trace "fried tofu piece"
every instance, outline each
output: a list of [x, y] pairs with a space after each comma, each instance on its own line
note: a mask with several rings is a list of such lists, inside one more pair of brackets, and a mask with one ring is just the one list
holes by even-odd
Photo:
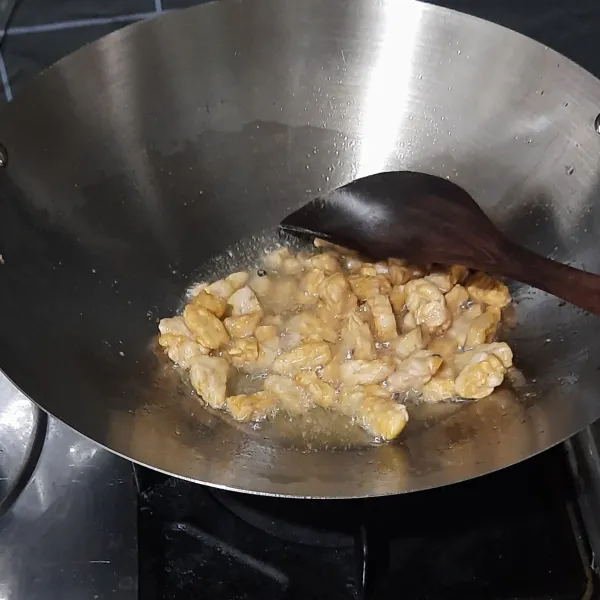
[[160, 320], [158, 328], [160, 333], [164, 335], [170, 334], [185, 337], [191, 340], [193, 336], [182, 317], [174, 317], [172, 318], [165, 318]]
[[347, 279], [353, 293], [357, 296], [359, 300], [364, 301], [378, 295], [387, 295], [391, 292], [392, 286], [389, 280], [383, 275], [368, 276], [360, 275], [352, 275]]
[[441, 357], [426, 350], [421, 350], [413, 354], [407, 358], [397, 363], [396, 369], [387, 379], [387, 383], [390, 389], [396, 392], [404, 392], [412, 390], [419, 390], [430, 380], [440, 367], [443, 361]]
[[284, 260], [282, 267], [282, 272], [287, 275], [296, 276], [300, 275], [303, 271], [304, 268], [301, 261], [295, 257], [291, 257]]
[[324, 252], [311, 257], [307, 262], [307, 268], [318, 269], [329, 275], [339, 272], [341, 268], [338, 254], [334, 252]]
[[243, 422], [257, 422], [262, 421], [271, 417], [275, 414], [277, 407], [277, 399], [274, 394], [266, 391], [261, 391], [248, 395], [243, 394], [239, 395], [231, 396], [226, 399], [226, 406], [228, 411], [235, 420]]
[[188, 297], [192, 298], [192, 299], [207, 288], [209, 284], [206, 282], [201, 282], [193, 285], [188, 289], [187, 293]]
[[383, 384], [369, 384], [360, 386], [360, 389], [364, 392], [366, 396], [370, 396], [389, 400], [393, 398], [393, 393], [388, 387]]
[[397, 338], [398, 334], [396, 326], [396, 319], [389, 300], [387, 296], [379, 294], [367, 299], [367, 304], [371, 311], [373, 317], [374, 331], [376, 336], [380, 342], [389, 342]]
[[289, 334], [296, 334], [301, 341], [325, 341], [331, 343], [336, 343], [338, 335], [335, 329], [323, 322], [316, 314], [307, 311], [294, 315], [285, 325], [285, 331]]
[[[343, 324], [343, 320], [346, 314], [340, 314], [328, 306], [320, 299], [314, 309], [315, 313], [321, 321], [325, 323], [329, 327], [337, 332]], [[350, 310], [347, 314], [354, 312]]]
[[428, 382], [424, 384], [421, 390], [422, 398], [425, 402], [431, 403], [435, 403], [450, 399], [456, 396], [454, 375], [451, 367], [443, 365], [433, 377]]
[[184, 369], [189, 369], [193, 363], [194, 359], [200, 356], [208, 355], [210, 351], [206, 348], [197, 343], [190, 340], [188, 340], [177, 344], [175, 344], [167, 348], [167, 354], [170, 360]]
[[467, 335], [473, 321], [481, 315], [483, 314], [483, 305], [479, 304], [474, 304], [462, 311], [462, 313], [454, 319], [451, 325], [448, 329], [446, 335], [454, 339], [460, 347], [464, 347], [466, 342]]
[[281, 342], [276, 326], [270, 325], [262, 325], [257, 327], [254, 334], [258, 344], [258, 357], [256, 363], [257, 368], [262, 369], [266, 369], [270, 367], [279, 354]]
[[356, 298], [351, 292], [347, 281], [342, 273], [334, 273], [323, 280], [318, 289], [319, 296], [328, 308], [335, 314], [338, 319], [352, 311], [356, 308]]
[[165, 318], [160, 321], [158, 326], [160, 334], [158, 340], [160, 346], [167, 348], [194, 339], [192, 332], [190, 331], [182, 317], [175, 317], [171, 318]]
[[279, 355], [272, 364], [272, 369], [274, 373], [291, 376], [297, 375], [301, 371], [305, 369], [314, 369], [324, 366], [330, 361], [332, 357], [330, 345], [325, 342], [307, 342]]
[[404, 285], [394, 285], [389, 295], [389, 299], [392, 306], [393, 310], [396, 314], [400, 315], [405, 311], [406, 294]]
[[195, 358], [192, 362], [190, 370], [190, 378], [192, 385], [198, 394], [207, 404], [213, 408], [222, 408], [225, 406], [227, 378], [230, 366], [226, 360], [220, 357], [201, 356]]
[[222, 318], [225, 313], [227, 302], [224, 298], [211, 294], [203, 290], [196, 295], [193, 300], [193, 304], [207, 310], [217, 317]]
[[253, 335], [262, 318], [262, 313], [257, 312], [236, 316], [228, 317], [223, 320], [223, 323], [228, 334], [232, 338], [244, 338]]
[[495, 342], [487, 344], [482, 344], [471, 350], [458, 353], [455, 355], [453, 361], [456, 368], [459, 371], [463, 369], [467, 366], [474, 360], [475, 356], [483, 352], [485, 353], [492, 354], [498, 358], [506, 369], [510, 368], [513, 363], [513, 354], [511, 348], [504, 342]]
[[283, 327], [284, 323], [283, 317], [279, 313], [274, 315], [268, 315], [264, 316], [261, 324], [267, 326], [274, 326], [279, 329]]
[[209, 354], [210, 350], [195, 341], [192, 333], [186, 325], [182, 317], [162, 319], [159, 324], [159, 345], [165, 349], [169, 358], [176, 364], [185, 369], [190, 368], [191, 360], [197, 356]]
[[394, 356], [403, 359], [407, 358], [416, 351], [424, 349], [427, 344], [427, 336], [424, 334], [421, 326], [416, 326], [414, 329], [392, 341], [389, 347]]
[[398, 436], [408, 421], [408, 414], [405, 406], [379, 394], [373, 394], [370, 388], [375, 386], [346, 386], [341, 391], [337, 402], [333, 407], [336, 411], [353, 418], [367, 431], [375, 437], [383, 441], [392, 439]]
[[231, 316], [235, 317], [252, 313], [262, 313], [262, 308], [260, 303], [253, 290], [248, 286], [244, 286], [232, 294], [228, 299], [227, 304], [231, 310]]
[[507, 286], [499, 281], [482, 272], [476, 272], [469, 280], [466, 285], [466, 288], [473, 301], [499, 308], [504, 308], [511, 302], [511, 298], [509, 290]]
[[391, 400], [386, 400], [372, 396], [366, 396], [360, 403], [356, 415], [361, 426], [373, 436], [383, 441], [387, 441], [396, 438], [402, 431], [408, 422], [409, 418], [407, 410], [405, 406]]
[[298, 279], [294, 277], [283, 277], [273, 281], [269, 294], [261, 299], [264, 311], [269, 311], [274, 314], [280, 314], [294, 310], [301, 305], [300, 299], [301, 297], [299, 283]]
[[308, 392], [288, 377], [273, 374], [266, 377], [264, 389], [274, 395], [279, 401], [283, 409], [287, 412], [293, 414], [301, 414], [307, 412], [314, 404]]
[[213, 349], [217, 349], [229, 341], [229, 336], [222, 322], [213, 314], [207, 310], [192, 303], [186, 306], [183, 313], [183, 318], [187, 327], [192, 333], [196, 341], [206, 348]]
[[319, 378], [337, 388], [341, 384], [340, 375], [340, 367], [344, 357], [338, 353], [331, 358], [333, 359], [318, 371]]
[[257, 341], [253, 336], [237, 339], [233, 339], [224, 350], [224, 356], [230, 361], [232, 365], [241, 370], [249, 373], [258, 367], [257, 363], [259, 356], [259, 345]]
[[335, 389], [331, 385], [320, 379], [314, 371], [302, 371], [293, 379], [307, 391], [314, 404], [323, 408], [330, 408], [334, 403], [336, 399]]
[[408, 312], [402, 316], [400, 325], [401, 333], [405, 334], [411, 331], [417, 327], [417, 324], [415, 316], [412, 313]]
[[249, 274], [245, 272], [236, 272], [221, 280], [219, 280], [207, 286], [204, 290], [208, 293], [219, 297], [226, 300], [236, 291], [245, 285], [249, 278]]
[[370, 277], [375, 277], [380, 275], [389, 278], [389, 266], [386, 262], [382, 262], [372, 263], [364, 262], [361, 266], [358, 273], [360, 275]]
[[357, 313], [353, 313], [348, 316], [341, 333], [342, 346], [344, 353], [349, 353], [352, 358], [362, 360], [374, 360], [376, 357], [376, 352], [375, 341], [369, 325], [362, 320]]
[[451, 359], [458, 351], [458, 343], [454, 338], [448, 335], [442, 337], [436, 338], [427, 345], [427, 349], [433, 353], [438, 355], [445, 359]]
[[340, 378], [341, 382], [345, 385], [352, 386], [379, 383], [385, 381], [394, 370], [394, 366], [383, 360], [379, 359], [377, 360], [349, 360], [342, 363], [339, 368]]
[[480, 399], [490, 395], [503, 381], [506, 369], [500, 359], [492, 353], [482, 352], [477, 352], [469, 364], [463, 368], [457, 377], [455, 383], [455, 389], [457, 394], [462, 397], [468, 399]]
[[451, 322], [451, 316], [446, 304], [444, 296], [440, 290], [436, 285], [425, 279], [416, 279], [408, 282], [405, 287], [406, 299], [406, 307], [408, 311], [414, 318], [416, 324], [425, 326], [428, 331], [436, 331], [443, 330], [449, 326]]
[[263, 297], [267, 296], [271, 293], [273, 285], [273, 281], [270, 277], [265, 274], [259, 275], [255, 272], [249, 279], [247, 284], [252, 290], [259, 299]]
[[470, 296], [466, 289], [461, 284], [455, 284], [445, 295], [446, 303], [453, 317], [459, 316], [466, 305], [469, 301]]
[[413, 278], [413, 270], [403, 261], [396, 259], [388, 259], [388, 277], [393, 286], [402, 286]]
[[317, 303], [319, 299], [318, 291], [326, 276], [324, 271], [316, 268], [312, 268], [304, 273], [300, 279], [299, 290], [299, 302], [303, 305], [313, 305]]
[[484, 313], [475, 318], [471, 323], [466, 336], [464, 344], [465, 349], [472, 348], [481, 344], [488, 343], [495, 337], [501, 318], [501, 310], [493, 306], [488, 306]]
[[445, 294], [449, 292], [456, 284], [464, 281], [468, 273], [468, 269], [466, 267], [459, 265], [453, 265], [449, 267], [440, 266], [425, 276], [425, 279], [433, 283]]

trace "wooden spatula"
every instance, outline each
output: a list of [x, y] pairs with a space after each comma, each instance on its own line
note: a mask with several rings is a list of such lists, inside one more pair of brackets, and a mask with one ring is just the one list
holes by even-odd
[[282, 221], [281, 226], [286, 231], [317, 237], [360, 251], [376, 259], [391, 257], [403, 258], [418, 263], [458, 264], [510, 278], [543, 290], [600, 316], [600, 276], [582, 271], [541, 256], [508, 240], [464, 189], [448, 180], [419, 172], [401, 171], [376, 174], [356, 180], [308, 203]]

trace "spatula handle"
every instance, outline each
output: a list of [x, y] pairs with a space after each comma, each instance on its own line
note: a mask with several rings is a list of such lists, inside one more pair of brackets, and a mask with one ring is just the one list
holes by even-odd
[[506, 264], [502, 266], [502, 273], [514, 279], [543, 290], [563, 299], [596, 315], [600, 316], [600, 276], [577, 269], [539, 255], [527, 249], [517, 245], [509, 244], [506, 254]]

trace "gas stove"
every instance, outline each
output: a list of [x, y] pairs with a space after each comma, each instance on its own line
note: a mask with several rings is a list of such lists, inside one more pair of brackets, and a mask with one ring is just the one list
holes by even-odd
[[308, 598], [355, 599], [464, 599], [549, 598], [574, 599], [589, 597], [595, 586], [590, 551], [577, 507], [576, 496], [563, 448], [559, 449], [498, 474], [451, 487], [405, 496], [353, 501], [299, 501], [233, 494], [146, 473], [140, 475], [139, 524], [140, 598], [189, 600], [197, 598], [275, 599], [304, 600]]
[[[454, 486], [403, 496], [355, 501], [300, 501], [243, 495], [209, 488], [157, 474], [118, 458], [39, 410], [0, 374], [0, 600], [84, 599], [153, 600], [205, 598], [230, 600], [327, 598], [334, 599], [557, 599], [594, 598], [597, 594], [595, 557], [600, 550], [600, 425], [594, 425], [561, 446], [504, 471]], [[38, 71], [75, 49], [129, 23], [157, 16], [163, 11], [198, 4], [193, 0], [122, 0], [118, 2], [19, 0], [0, 36], [4, 35], [0, 60], [0, 81], [5, 101], [18, 100], [19, 88]], [[595, 0], [565, 3], [561, 0], [533, 0], [518, 3], [496, 0], [442, 0], [436, 2], [504, 24], [557, 49], [600, 77], [594, 25], [600, 23], [600, 7]], [[0, 0], [0, 22], [5, 23], [1, 13], [14, 3], [10, 0]]]

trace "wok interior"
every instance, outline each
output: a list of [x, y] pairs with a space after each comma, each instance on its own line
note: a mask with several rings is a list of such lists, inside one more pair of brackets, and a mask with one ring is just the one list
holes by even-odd
[[408, 428], [399, 442], [378, 446], [307, 450], [263, 429], [247, 430], [203, 408], [154, 346], [157, 318], [177, 311], [184, 291], [211, 263], [231, 271], [239, 257], [226, 254], [237, 242], [274, 231], [281, 218], [315, 195], [372, 172], [396, 169], [420, 170], [447, 177], [464, 187], [511, 238], [545, 255], [600, 273], [594, 233], [600, 210], [596, 202], [598, 137], [592, 127], [600, 84], [557, 54], [502, 28], [434, 7], [390, 2], [351, 2], [351, 10], [333, 10], [331, 3], [261, 0], [201, 7], [130, 28], [73, 55], [37, 80], [14, 104], [0, 112], [1, 141], [9, 151], [10, 165], [0, 179], [0, 250], [6, 263], [0, 267], [0, 366], [19, 387], [45, 409], [94, 440], [127, 457], [157, 469], [213, 485], [261, 493], [309, 497], [347, 497], [398, 493], [451, 483], [512, 464], [564, 439], [600, 416], [600, 404], [595, 397], [600, 372], [594, 359], [600, 346], [600, 321], [543, 293], [514, 283], [518, 324], [508, 338], [527, 383], [518, 396], [506, 391], [475, 403], [435, 408]]

